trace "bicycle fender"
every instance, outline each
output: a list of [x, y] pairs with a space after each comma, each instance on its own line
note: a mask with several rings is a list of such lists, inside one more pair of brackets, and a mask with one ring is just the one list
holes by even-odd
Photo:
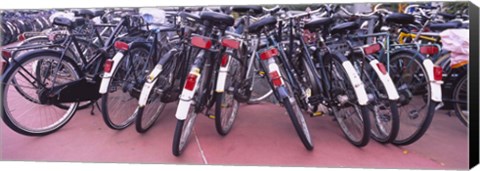
[[193, 74], [197, 76], [197, 78], [194, 85], [192, 90], [186, 89], [184, 85], [184, 87], [182, 93], [179, 98], [179, 103], [177, 107], [177, 110], [175, 115], [178, 120], [185, 120], [188, 114], [188, 110], [191, 104], [192, 100], [193, 97], [198, 86], [197, 85], [201, 77], [200, 76], [199, 69], [197, 68], [192, 68], [192, 69], [189, 74]]
[[103, 75], [102, 80], [100, 86], [99, 92], [100, 94], [104, 94], [106, 93], [112, 76], [118, 66], [118, 64], [125, 55], [124, 56], [123, 52], [117, 52], [115, 56], [112, 58], [113, 62], [112, 69], [111, 67], [111, 72], [107, 73], [104, 72]]
[[162, 69], [163, 68], [161, 64], [157, 64], [154, 68], [150, 74], [148, 78], [146, 78], [146, 81], [142, 89], [139, 99], [139, 106], [141, 107], [145, 106], [151, 91], [153, 87], [157, 80], [157, 76], [161, 73]]
[[389, 98], [391, 100], [397, 100], [399, 99], [399, 95], [395, 86], [389, 74], [383, 74], [377, 66], [377, 65], [379, 62], [379, 61], [375, 59], [371, 61], [370, 60], [370, 64], [385, 87], [386, 90]]
[[216, 83], [216, 90], [214, 90], [218, 93], [220, 93], [224, 92], [225, 86], [226, 77], [229, 69], [229, 65], [231, 61], [231, 56], [227, 54], [227, 59], [228, 57], [227, 63], [225, 67], [221, 66], [220, 66], [218, 75]]
[[433, 71], [434, 64], [433, 63], [430, 59], [421, 54], [415, 50], [409, 49], [402, 49], [394, 52], [393, 52], [391, 56], [393, 56], [400, 53], [409, 53], [413, 55], [417, 60], [421, 61], [424, 67], [427, 72], [427, 75], [431, 89], [431, 100], [435, 101], [436, 102], [442, 102], [441, 84], [444, 82], [440, 81], [436, 81], [434, 80]]
[[430, 86], [431, 88], [431, 100], [435, 101], [436, 102], [442, 102], [442, 97], [441, 84], [444, 82], [442, 81], [436, 81], [434, 80], [434, 76], [433, 69], [434, 71], [434, 66], [433, 62], [429, 59], [426, 59], [422, 62], [427, 72], [428, 77]]
[[367, 105], [368, 101], [369, 101], [368, 98], [365, 88], [364, 84], [361, 80], [357, 72], [350, 61], [346, 60], [347, 61], [343, 61], [342, 64], [345, 69], [348, 76], [351, 81], [354, 88], [355, 93], [357, 97], [357, 99], [360, 105]]

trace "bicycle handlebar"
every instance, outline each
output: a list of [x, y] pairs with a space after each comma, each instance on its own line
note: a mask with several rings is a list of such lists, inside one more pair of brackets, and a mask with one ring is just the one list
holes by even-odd
[[340, 9], [345, 13], [348, 15], [353, 16], [366, 17], [370, 17], [374, 15], [374, 14], [381, 13], [386, 13], [388, 14], [393, 13], [385, 9], [381, 8], [380, 9], [378, 8], [382, 5], [381, 4], [377, 4], [374, 8], [375, 9], [371, 12], [366, 14], [358, 13], [359, 12], [355, 13], [352, 13], [350, 12], [342, 6], [340, 6]]

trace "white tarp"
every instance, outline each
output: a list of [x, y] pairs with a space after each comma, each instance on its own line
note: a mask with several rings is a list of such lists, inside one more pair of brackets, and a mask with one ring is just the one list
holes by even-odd
[[467, 29], [448, 29], [440, 33], [440, 35], [442, 43], [442, 48], [451, 52], [451, 58], [450, 56], [451, 64], [452, 65], [453, 65], [464, 62], [469, 60], [469, 30]]
[[75, 17], [74, 13], [68, 12], [69, 13], [65, 12], [56, 12], [52, 14], [49, 18], [50, 22], [54, 22], [52, 21], [57, 17], [62, 17], [70, 19], [70, 20], [74, 20]]
[[144, 19], [147, 23], [153, 23], [160, 24], [164, 23], [166, 19], [165, 18], [165, 11], [162, 10], [157, 8], [140, 8], [139, 11], [140, 14]]

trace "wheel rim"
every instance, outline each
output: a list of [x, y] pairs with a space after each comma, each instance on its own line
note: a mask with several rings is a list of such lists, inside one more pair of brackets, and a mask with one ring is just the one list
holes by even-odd
[[191, 134], [193, 130], [194, 123], [198, 114], [196, 113], [194, 113], [194, 107], [195, 106], [191, 105], [189, 110], [187, 118], [185, 120], [182, 130], [183, 130], [180, 139], [179, 146], [179, 150], [182, 151], [184, 151], [183, 150], [187, 144]]
[[[33, 77], [23, 77], [20, 73], [27, 75], [37, 75], [29, 71], [35, 71], [38, 66], [34, 64], [39, 62], [50, 66], [48, 71], [41, 69], [40, 70], [45, 73], [50, 73], [43, 79], [44, 83], [47, 87], [51, 87], [53, 83], [52, 80], [56, 66], [60, 65], [63, 71], [70, 74], [62, 76], [57, 76], [55, 85], [80, 79], [73, 66], [69, 63], [65, 61], [61, 63], [52, 61], [60, 60], [58, 58], [45, 56], [41, 56], [25, 61], [22, 66], [26, 69], [24, 70], [18, 67], [16, 71], [13, 71], [15, 75], [9, 78], [4, 88], [3, 101], [4, 99], [4, 109], [5, 113], [12, 123], [25, 132], [34, 133], [44, 133], [52, 131], [65, 124], [72, 115], [78, 106], [78, 103], [63, 103], [64, 106], [67, 106], [66, 110], [59, 108], [54, 105], [43, 105], [39, 103], [37, 92], [38, 89], [29, 83], [28, 80], [32, 81]], [[28, 94], [28, 97], [22, 97], [23, 93]], [[23, 91], [21, 92], [17, 91], [19, 87]], [[33, 101], [28, 98], [33, 98]]]
[[427, 83], [426, 71], [418, 61], [408, 56], [398, 56], [391, 60], [391, 65], [390, 74], [401, 96], [406, 94], [411, 96], [411, 100], [407, 100], [408, 104], [399, 104], [398, 109], [400, 121], [400, 127], [399, 132], [395, 140], [396, 142], [408, 141], [417, 135], [419, 131], [425, 122], [428, 114], [428, 104], [430, 104], [430, 87]]
[[[137, 79], [140, 78], [144, 78], [145, 72], [141, 68], [145, 65], [153, 65], [148, 63], [148, 49], [136, 48], [131, 50], [128, 54], [123, 57], [118, 67], [114, 73], [108, 88], [108, 93], [104, 95], [103, 105], [105, 114], [107, 115], [109, 123], [112, 127], [123, 128], [131, 124], [136, 116], [138, 104], [138, 97], [143, 84], [139, 83]], [[135, 61], [130, 61], [130, 59], [135, 59]], [[132, 69], [132, 64], [136, 68]], [[150, 69], [154, 67], [146, 67]]]

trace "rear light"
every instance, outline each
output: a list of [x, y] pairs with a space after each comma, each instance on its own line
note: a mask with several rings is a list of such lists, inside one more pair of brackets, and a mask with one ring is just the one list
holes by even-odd
[[23, 33], [19, 35], [18, 38], [19, 41], [24, 41], [26, 38], [25, 33]]
[[193, 91], [194, 88], [196, 83], [197, 77], [197, 75], [193, 74], [189, 74], [187, 77], [186, 82], [184, 88], [188, 90]]
[[428, 45], [420, 47], [420, 53], [422, 54], [429, 55], [433, 55], [439, 52], [439, 48], [437, 46], [431, 45]]
[[6, 69], [7, 66], [7, 62], [3, 60], [0, 62], [0, 64], [1, 64], [0, 75], [3, 74]]
[[387, 73], [387, 72], [386, 68], [384, 64], [379, 62], [379, 63], [376, 64], [378, 69], [379, 69], [382, 74], [386, 75]]
[[278, 72], [279, 71], [272, 71], [274, 72], [270, 72], [269, 74], [271, 78], [272, 82], [275, 87], [278, 87], [282, 85], [282, 81], [280, 76]]
[[129, 49], [129, 45], [127, 43], [119, 41], [116, 41], [114, 44], [114, 46], [116, 49], [123, 50], [125, 51]]
[[193, 36], [191, 39], [191, 44], [196, 47], [204, 49], [210, 49], [212, 45], [212, 41], [209, 38], [205, 37], [197, 36]]
[[373, 54], [381, 50], [381, 45], [377, 43], [375, 44], [373, 44], [363, 48], [365, 54], [368, 55]]
[[266, 60], [274, 56], [277, 56], [279, 54], [277, 49], [275, 47], [271, 47], [273, 48], [266, 50], [260, 54], [261, 61], [262, 60]]
[[433, 69], [434, 80], [436, 81], [440, 81], [442, 80], [443, 68], [439, 66], [434, 66]]
[[228, 54], [224, 54], [222, 57], [221, 61], [221, 65], [222, 67], [226, 67], [228, 63], [229, 57], [229, 55]]
[[2, 56], [5, 58], [11, 58], [12, 56], [11, 52], [7, 50], [2, 50]]
[[226, 38], [224, 38], [221, 40], [222, 46], [231, 48], [236, 49], [238, 49], [240, 46], [240, 41], [238, 41], [234, 39]]
[[104, 65], [104, 72], [109, 73], [110, 73], [114, 62], [112, 59], [107, 59]]

